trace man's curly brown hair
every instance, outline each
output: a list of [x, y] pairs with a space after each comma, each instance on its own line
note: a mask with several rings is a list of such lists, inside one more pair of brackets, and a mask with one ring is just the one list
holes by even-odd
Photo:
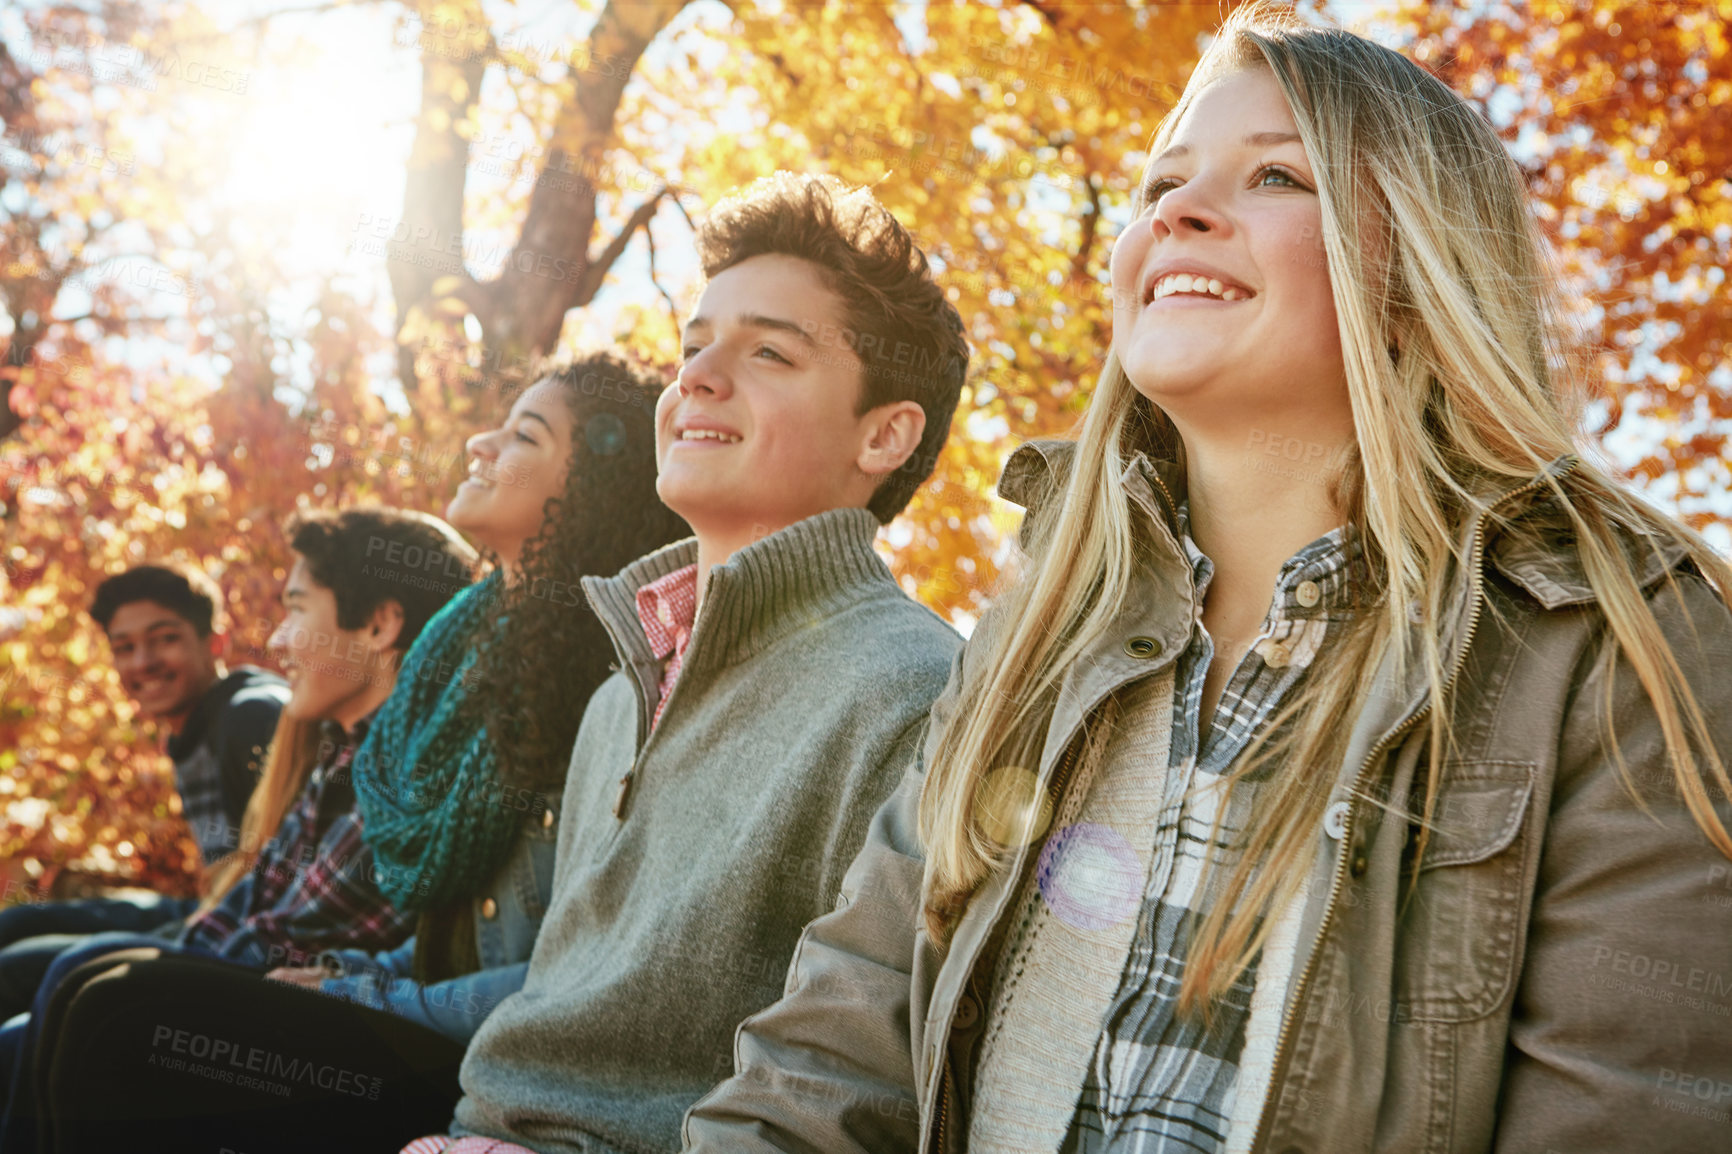
[[470, 696], [494, 745], [504, 782], [540, 791], [563, 784], [578, 726], [590, 696], [609, 675], [615, 647], [578, 586], [582, 575], [611, 576], [639, 557], [691, 534], [687, 524], [663, 504], [656, 493], [655, 404], [663, 383], [644, 369], [611, 354], [600, 353], [583, 358], [540, 379], [559, 383], [573, 421], [571, 458], [562, 495], [547, 502], [541, 531], [522, 548], [520, 582], [504, 591], [499, 608], [501, 624], [486, 637], [476, 664], [476, 686]]
[[859, 357], [865, 371], [856, 416], [895, 401], [912, 400], [923, 408], [927, 421], [920, 444], [907, 462], [879, 484], [868, 506], [882, 524], [892, 521], [931, 474], [947, 438], [966, 373], [969, 355], [961, 318], [932, 276], [927, 259], [904, 227], [864, 188], [850, 188], [832, 176], [778, 172], [738, 191], [714, 206], [699, 228], [695, 245], [706, 278], [760, 255], [785, 255], [808, 261], [842, 302], [843, 330], [836, 338]]

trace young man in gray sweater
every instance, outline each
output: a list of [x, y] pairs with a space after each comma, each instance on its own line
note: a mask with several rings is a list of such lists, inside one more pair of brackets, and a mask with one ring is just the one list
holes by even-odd
[[682, 1112], [730, 1070], [737, 1023], [777, 999], [802, 926], [831, 909], [871, 816], [915, 755], [929, 706], [944, 686], [960, 638], [937, 617], [905, 596], [872, 546], [878, 528], [898, 514], [934, 467], [959, 397], [968, 355], [961, 323], [905, 230], [867, 193], [825, 178], [778, 174], [721, 203], [706, 220], [696, 242], [708, 284], [685, 329], [683, 370], [657, 404], [659, 493], [697, 535], [637, 561], [611, 579], [585, 578], [585, 592], [612, 636], [622, 669], [589, 702], [573, 751], [560, 822], [552, 899], [521, 990], [498, 1005], [468, 1048], [452, 1136], [417, 1139], [408, 1152], [531, 1149], [542, 1153], [677, 1150]]

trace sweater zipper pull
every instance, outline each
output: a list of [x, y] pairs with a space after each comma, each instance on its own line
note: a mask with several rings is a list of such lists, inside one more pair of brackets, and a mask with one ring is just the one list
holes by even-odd
[[626, 807], [631, 788], [635, 775], [635, 763], [619, 780], [617, 793], [611, 810], [617, 820], [623, 821]]

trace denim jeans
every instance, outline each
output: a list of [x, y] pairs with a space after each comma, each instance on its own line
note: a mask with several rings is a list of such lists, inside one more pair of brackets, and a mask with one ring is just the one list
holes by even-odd
[[138, 900], [101, 898], [27, 904], [0, 910], [0, 1022], [29, 1010], [37, 989], [55, 957], [89, 935], [108, 932], [147, 933], [193, 913], [197, 899], [177, 899], [156, 895]]

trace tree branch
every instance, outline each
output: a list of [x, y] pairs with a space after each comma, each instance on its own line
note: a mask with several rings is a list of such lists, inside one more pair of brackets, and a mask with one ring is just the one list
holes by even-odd
[[646, 228], [658, 209], [660, 200], [667, 195], [668, 189], [664, 186], [635, 210], [621, 229], [597, 257], [589, 262], [580, 281], [573, 307], [580, 307], [589, 303], [599, 289], [613, 263], [619, 259], [634, 233], [640, 228]]
[[1091, 174], [1085, 179], [1091, 211], [1082, 215], [1082, 234], [1077, 253], [1072, 260], [1071, 279], [1086, 279], [1088, 262], [1095, 243], [1102, 210], [1101, 199], [1101, 183], [1095, 175]]
[[649, 279], [667, 304], [676, 325], [679, 321], [679, 308], [671, 295], [659, 280], [656, 269], [656, 249], [652, 230], [646, 221], [644, 229], [648, 251]]
[[[577, 76], [575, 93], [557, 114], [543, 170], [531, 194], [527, 218], [500, 276], [463, 294], [491, 340], [498, 341], [513, 356], [532, 356], [547, 353], [557, 341], [567, 310], [588, 303], [636, 225], [629, 226], [593, 259], [588, 254], [596, 223], [596, 175], [615, 132], [615, 120], [625, 87], [647, 47], [689, 0], [610, 0], [590, 33], [587, 58], [592, 65]], [[638, 210], [652, 212], [665, 189]]]

